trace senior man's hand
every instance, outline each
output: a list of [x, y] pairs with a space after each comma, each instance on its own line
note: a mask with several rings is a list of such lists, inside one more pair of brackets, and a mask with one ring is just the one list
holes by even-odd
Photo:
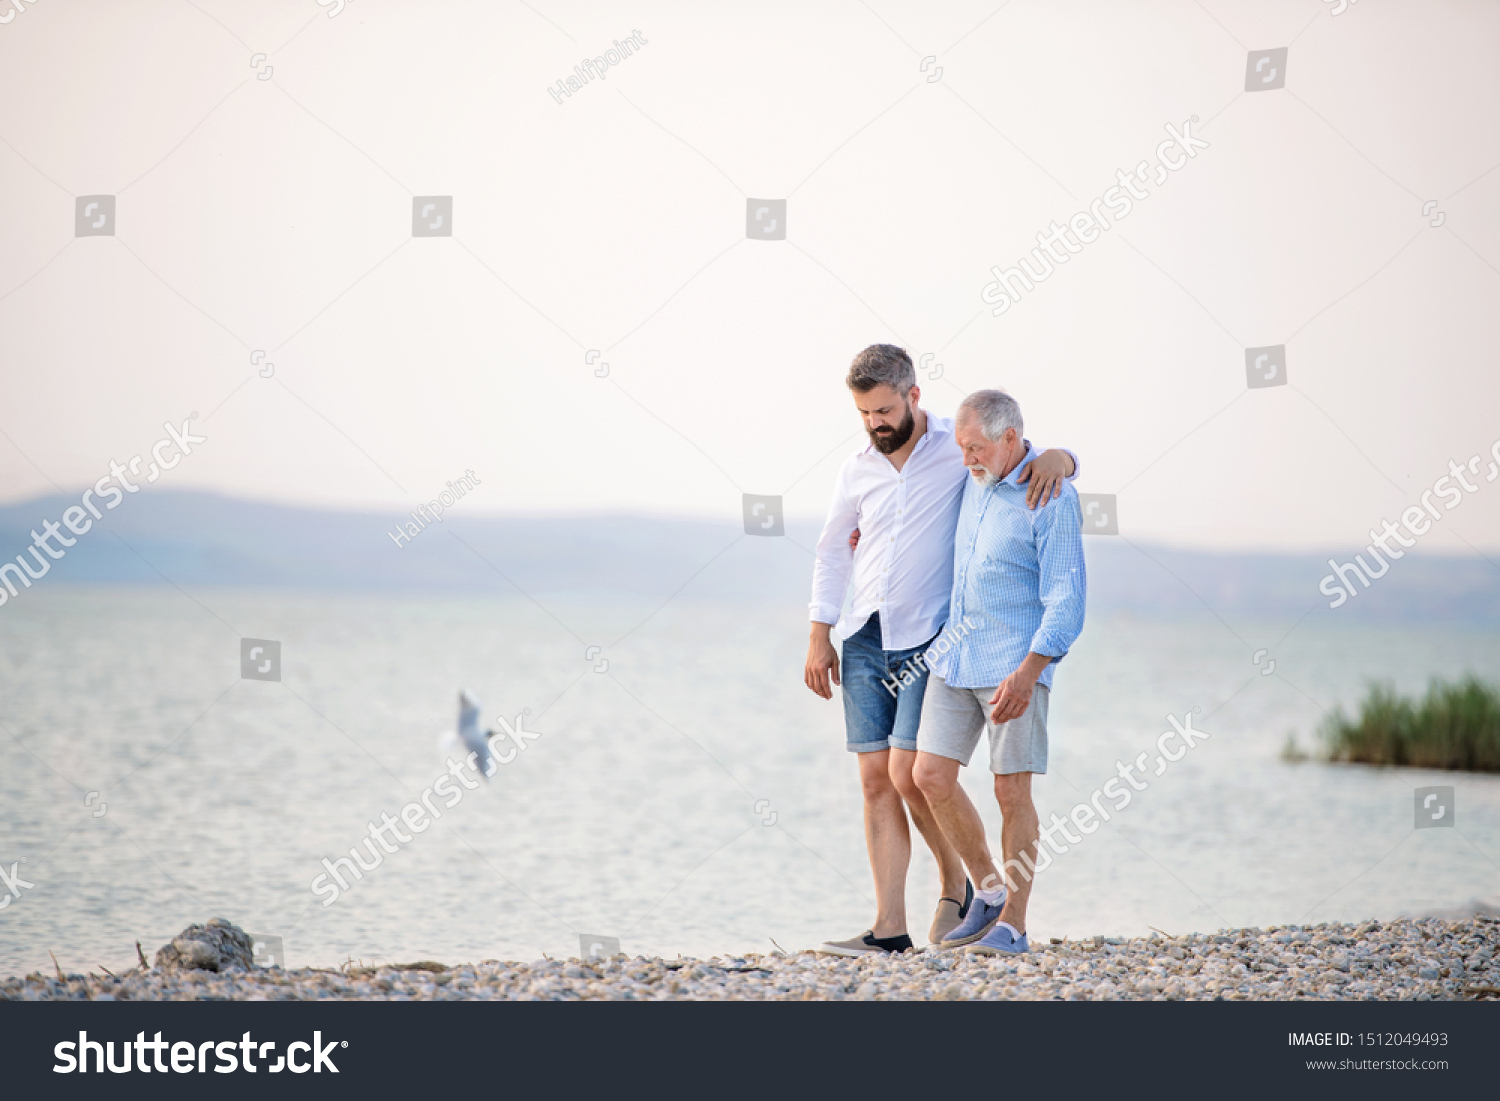
[[1036, 457], [1017, 477], [1017, 483], [1028, 484], [1027, 501], [1028, 507], [1033, 509], [1054, 499], [1061, 494], [1063, 482], [1075, 472], [1074, 463], [1068, 452], [1058, 449], [1049, 449]]
[[992, 723], [999, 725], [1021, 717], [1029, 707], [1036, 683], [1041, 673], [1052, 659], [1034, 652], [1028, 654], [1019, 667], [999, 685], [989, 701], [991, 706], [990, 717]]
[[1036, 681], [1035, 676], [1027, 676], [1019, 670], [1002, 681], [989, 701], [991, 708], [990, 716], [991, 722], [997, 726], [1020, 717], [1025, 713], [1030, 704]]

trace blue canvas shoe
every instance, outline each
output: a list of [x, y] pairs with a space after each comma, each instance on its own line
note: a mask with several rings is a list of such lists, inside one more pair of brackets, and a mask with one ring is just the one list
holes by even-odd
[[1001, 897], [992, 905], [975, 895], [963, 920], [942, 939], [938, 946], [942, 949], [949, 949], [971, 944], [985, 935], [998, 920], [1006, 901], [1008, 893], [1003, 887]]
[[974, 954], [992, 956], [1025, 954], [1030, 950], [1026, 934], [1017, 934], [1014, 928], [1007, 923], [997, 921], [987, 935], [968, 946], [967, 951]]

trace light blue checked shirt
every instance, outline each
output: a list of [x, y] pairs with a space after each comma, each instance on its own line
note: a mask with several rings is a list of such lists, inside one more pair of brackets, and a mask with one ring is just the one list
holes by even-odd
[[1030, 651], [1053, 658], [1036, 682], [1051, 687], [1055, 666], [1082, 631], [1085, 613], [1086, 581], [1078, 497], [1072, 483], [1063, 483], [1061, 496], [1032, 511], [1026, 507], [1026, 488], [1015, 479], [1036, 454], [1029, 446], [1024, 458], [1004, 479], [985, 489], [971, 474], [964, 487], [954, 545], [953, 585], [947, 625], [927, 653], [927, 664], [953, 688], [986, 688], [996, 686], [1017, 669]]

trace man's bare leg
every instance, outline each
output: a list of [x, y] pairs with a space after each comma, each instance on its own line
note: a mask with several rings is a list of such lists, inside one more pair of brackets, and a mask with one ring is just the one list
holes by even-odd
[[875, 937], [882, 939], [904, 935], [907, 931], [905, 892], [911, 852], [911, 842], [905, 804], [890, 777], [889, 749], [857, 754], [864, 802], [864, 818], [867, 846], [877, 897], [877, 916], [872, 930]]
[[1031, 891], [1039, 838], [1039, 818], [1031, 796], [1031, 772], [994, 776], [994, 790], [1003, 817], [1002, 834], [1002, 848], [1009, 892], [1000, 919], [1022, 934], [1026, 933], [1026, 914]]
[[958, 782], [959, 761], [919, 750], [913, 771], [915, 782], [926, 798], [946, 838], [957, 851], [977, 890], [996, 890], [1002, 882], [986, 843], [982, 821], [977, 810]]
[[[913, 771], [918, 755], [916, 751], [895, 748], [890, 750], [890, 773], [893, 784], [905, 802], [913, 821], [932, 852], [938, 866], [940, 878], [940, 896], [963, 904], [965, 896], [964, 864], [957, 850], [947, 838], [927, 798], [915, 782]], [[967, 795], [959, 787], [958, 795], [967, 801]]]

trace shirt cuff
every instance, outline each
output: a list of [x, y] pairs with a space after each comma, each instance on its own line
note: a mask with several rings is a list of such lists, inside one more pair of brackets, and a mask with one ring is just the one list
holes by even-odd
[[[1067, 476], [1066, 480], [1070, 482], [1076, 481], [1081, 471], [1081, 465], [1077, 455], [1069, 449], [1062, 448], [1061, 450], [1071, 458], [1074, 468], [1073, 474]], [[1037, 450], [1030, 440], [1023, 438], [1023, 443], [1034, 450], [1038, 456], [1043, 453], [1041, 450]]]
[[1038, 632], [1031, 641], [1029, 652], [1036, 653], [1049, 658], [1055, 663], [1068, 653], [1069, 647], [1058, 639]]

